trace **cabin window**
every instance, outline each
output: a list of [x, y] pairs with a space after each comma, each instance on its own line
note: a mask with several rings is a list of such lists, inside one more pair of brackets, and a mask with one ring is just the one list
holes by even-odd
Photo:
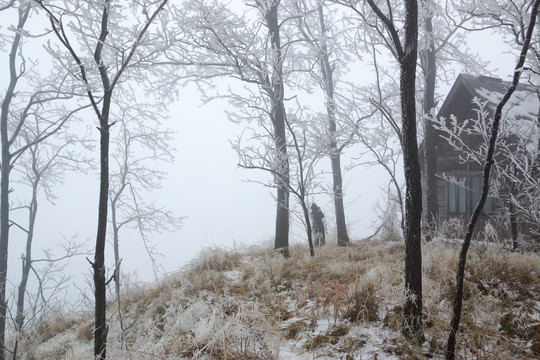
[[466, 213], [466, 198], [465, 177], [457, 177], [458, 183], [457, 185], [455, 182], [448, 182], [448, 204], [450, 213], [455, 213], [457, 212], [462, 213]]
[[472, 199], [472, 208], [474, 209], [478, 203], [480, 198], [481, 190], [480, 181], [480, 177], [476, 176], [472, 176], [474, 177], [471, 177]]
[[[468, 206], [470, 206], [470, 212], [473, 212], [480, 199], [482, 184], [482, 177], [478, 176], [472, 176], [469, 183], [466, 177], [456, 177], [457, 182], [448, 182], [448, 209], [449, 213], [458, 213], [462, 214], [467, 213]], [[484, 205], [483, 212], [486, 213], [491, 213], [492, 209], [492, 199], [488, 192], [488, 196]]]
[[451, 182], [449, 182], [448, 185], [448, 192], [449, 208], [449, 212], [456, 212], [456, 184]]
[[466, 196], [465, 181], [465, 177], [461, 177], [457, 179], [459, 183], [458, 190], [458, 209], [460, 213], [465, 213], [466, 211]]

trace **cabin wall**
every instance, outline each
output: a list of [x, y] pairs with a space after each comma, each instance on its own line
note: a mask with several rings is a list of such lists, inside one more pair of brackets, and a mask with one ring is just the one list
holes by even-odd
[[[483, 164], [478, 164], [472, 161], [465, 161], [464, 154], [453, 149], [446, 140], [438, 136], [437, 145], [437, 158], [436, 167], [439, 219], [440, 223], [455, 218], [461, 219], [465, 226], [474, 211], [471, 186], [471, 177], [482, 177]], [[449, 126], [451, 117], [455, 116], [459, 123], [467, 119], [476, 120], [477, 114], [473, 111], [476, 107], [472, 102], [479, 89], [493, 93], [503, 94], [506, 89], [507, 83], [497, 79], [486, 77], [473, 77], [466, 75], [460, 74], [457, 79], [444, 102], [437, 116], [447, 119]], [[457, 177], [464, 177], [466, 181], [466, 211], [462, 213], [457, 212], [449, 213], [449, 186], [445, 178], [450, 176]], [[504, 200], [491, 199], [491, 214], [482, 213], [479, 222], [476, 227], [476, 232], [483, 231], [487, 221], [500, 226], [497, 230], [500, 238], [510, 238], [510, 225], [503, 223], [508, 222], [507, 217], [502, 217], [506, 220], [498, 222], [503, 224], [495, 224], [493, 216], [496, 212], [503, 213], [504, 205]], [[463, 131], [462, 135], [467, 146], [477, 149], [484, 144], [485, 138], [478, 136], [472, 136]], [[426, 217], [427, 200], [425, 194], [425, 180], [424, 155], [421, 151], [420, 158], [422, 173], [423, 199], [422, 203], [424, 220]], [[530, 233], [531, 224], [520, 224], [520, 233]], [[537, 92], [538, 88], [528, 87], [531, 92]], [[500, 163], [506, 160], [499, 158], [495, 161]], [[455, 194], [456, 203], [459, 203], [459, 196]], [[475, 184], [481, 186], [481, 179], [478, 184], [475, 179]], [[507, 138], [508, 142], [511, 143], [511, 138]], [[490, 112], [491, 107], [485, 109]], [[475, 191], [475, 200], [477, 195]]]
[[[471, 161], [464, 161], [462, 152], [456, 150], [443, 138], [439, 134], [437, 142], [437, 162], [436, 166], [439, 220], [440, 224], [453, 218], [460, 219], [465, 227], [471, 216], [474, 210], [472, 202], [471, 177], [476, 176], [482, 177], [482, 165], [476, 163]], [[463, 176], [466, 180], [466, 209], [465, 213], [456, 212], [452, 213], [449, 212], [449, 205], [448, 182], [444, 179], [451, 176], [458, 178]], [[439, 113], [438, 116], [449, 119], [452, 114], [460, 121], [467, 119], [473, 119], [476, 115], [472, 110], [471, 95], [465, 88], [459, 89], [455, 93], [454, 100], [447, 104], [446, 107], [452, 109], [456, 109], [455, 113]], [[484, 139], [480, 137], [465, 134], [465, 142], [470, 148], [477, 149], [483, 144]], [[482, 213], [480, 217], [480, 221], [477, 227], [477, 231], [482, 230], [486, 222], [489, 218], [488, 214]], [[424, 190], [423, 197], [424, 220], [427, 201]], [[497, 204], [492, 200], [492, 213], [496, 210]], [[423, 187], [425, 190], [425, 176], [423, 173], [422, 180]]]

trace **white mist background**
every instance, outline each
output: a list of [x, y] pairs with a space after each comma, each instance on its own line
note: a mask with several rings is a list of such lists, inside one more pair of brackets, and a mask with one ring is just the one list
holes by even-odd
[[[181, 269], [203, 249], [216, 246], [232, 249], [255, 245], [272, 246], [275, 227], [275, 190], [248, 180], [267, 181], [269, 175], [260, 171], [237, 168], [238, 158], [230, 143], [243, 130], [243, 125], [229, 121], [225, 112], [227, 101], [216, 101], [202, 106], [201, 97], [195, 86], [179, 87], [179, 101], [170, 105], [168, 117], [162, 124], [177, 132], [171, 145], [177, 150], [175, 163], [162, 165], [168, 174], [161, 189], [154, 191], [150, 197], [175, 215], [185, 217], [182, 228], [173, 232], [155, 233], [151, 238], [151, 245], [163, 256], [156, 257], [161, 269], [159, 278]], [[80, 291], [91, 293], [92, 270], [85, 257], [92, 261], [96, 234], [98, 207], [98, 173], [96, 169], [87, 173], [67, 173], [64, 183], [55, 188], [56, 199], [52, 204], [41, 197], [33, 248], [33, 258], [43, 258], [43, 248], [59, 253], [57, 244], [64, 237], [75, 237], [86, 244], [89, 254], [72, 258], [64, 271], [72, 277], [62, 296], [71, 301], [79, 296]], [[359, 166], [343, 172], [345, 208], [349, 235], [353, 242], [374, 233], [376, 216], [373, 208], [376, 202], [384, 202], [388, 177], [382, 168]], [[137, 231], [129, 230], [120, 233], [120, 254], [123, 272], [134, 275], [130, 281], [150, 282], [155, 280], [149, 257]], [[499, 37], [484, 32], [470, 34], [471, 42], [484, 59], [493, 59], [492, 67], [496, 74], [508, 81], [517, 57], [505, 53], [507, 48]], [[23, 252], [25, 236], [13, 229], [9, 249], [9, 261], [8, 278], [13, 292], [20, 279], [21, 256]], [[333, 202], [330, 194], [320, 194], [313, 197], [326, 215], [326, 222], [330, 236], [334, 229]], [[291, 231], [291, 244], [304, 243], [306, 239], [301, 223], [292, 216], [293, 224]], [[350, 164], [351, 158], [357, 157], [361, 149], [354, 146], [345, 150], [342, 162], [344, 167]], [[106, 259], [109, 277], [113, 271], [112, 243], [108, 240]], [[87, 116], [93, 139], [98, 140], [95, 116]], [[351, 75], [361, 78], [368, 69], [351, 66]], [[443, 101], [451, 85], [437, 89]], [[330, 172], [330, 161], [326, 157], [318, 164]], [[321, 106], [320, 99], [314, 99], [314, 106]], [[403, 169], [398, 168], [400, 177]], [[97, 162], [97, 148], [94, 155]], [[291, 203], [297, 200], [291, 196]], [[29, 286], [36, 286], [35, 280]], [[328, 175], [329, 187], [331, 179]]]

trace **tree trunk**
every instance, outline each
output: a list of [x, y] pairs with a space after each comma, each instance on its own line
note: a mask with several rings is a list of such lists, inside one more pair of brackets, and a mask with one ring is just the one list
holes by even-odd
[[531, 11], [531, 15], [519, 59], [514, 71], [512, 84], [507, 90], [495, 110], [485, 163], [483, 169], [483, 179], [482, 192], [478, 203], [470, 219], [462, 246], [459, 258], [456, 276], [456, 286], [452, 312], [451, 328], [449, 334], [445, 356], [446, 360], [454, 360], [455, 356], [456, 338], [460, 322], [463, 298], [463, 292], [465, 269], [467, 254], [475, 227], [488, 195], [490, 174], [494, 159], [495, 149], [503, 108], [510, 98], [518, 85], [534, 28], [540, 4], [540, 0], [535, 0]]
[[373, 0], [366, 0], [370, 6], [385, 25], [395, 49], [395, 54], [400, 66], [400, 88], [402, 123], [402, 136], [401, 141], [403, 152], [404, 171], [406, 184], [405, 205], [405, 224], [404, 228], [405, 248], [405, 297], [403, 327], [402, 332], [405, 337], [415, 341], [423, 340], [422, 317], [422, 271], [421, 238], [422, 192], [420, 168], [417, 145], [417, 139], [415, 93], [416, 70], [418, 41], [418, 5], [417, 0], [404, 0], [405, 10], [404, 36], [403, 45], [399, 33], [392, 18], [384, 15]]
[[417, 138], [415, 96], [416, 64], [417, 59], [418, 13], [418, 5], [416, 0], [408, 0], [405, 2], [406, 10], [404, 51], [400, 63], [400, 87], [401, 99], [403, 156], [406, 186], [405, 211], [405, 295], [403, 333], [405, 337], [415, 340], [419, 340], [423, 337], [422, 322], [422, 272], [421, 239], [422, 192], [421, 185], [421, 178], [417, 145]]
[[331, 156], [332, 171], [333, 177], [333, 193], [335, 209], [337, 232], [337, 240], [338, 246], [349, 246], [349, 239], [346, 224], [342, 189], [343, 185], [342, 175], [341, 170], [341, 164], [340, 153]]
[[[115, 271], [118, 271], [116, 278], [117, 290], [120, 288], [120, 282], [119, 265], [120, 261], [119, 252], [119, 227], [117, 223], [116, 203], [119, 197], [119, 192], [111, 201], [111, 223], [113, 234], [113, 248], [115, 264]], [[119, 295], [119, 291], [117, 291], [118, 295]]]
[[[519, 233], [518, 230], [517, 216], [515, 206], [513, 200], [516, 197], [515, 184], [513, 180], [510, 188], [509, 209], [509, 215], [511, 228], [512, 244], [512, 249], [515, 250], [517, 249], [517, 245]], [[516, 176], [516, 172], [514, 167], [512, 170], [512, 174], [515, 179]]]
[[[25, 319], [24, 310], [26, 290], [27, 284], [32, 263], [32, 247], [35, 223], [38, 208], [37, 193], [40, 180], [40, 175], [36, 173], [36, 177], [33, 181], [32, 186], [32, 198], [29, 211], [29, 222], [25, 252], [25, 257], [23, 258], [22, 275], [17, 294], [17, 306], [15, 322], [16, 322], [16, 332], [20, 335]], [[15, 340], [13, 352], [13, 360], [17, 359], [18, 337]]]
[[9, 146], [4, 139], [4, 131], [7, 132], [7, 128], [4, 130], [4, 122], [2, 118], [2, 157], [0, 187], [1, 194], [0, 205], [0, 221], [1, 225], [0, 236], [0, 360], [5, 360], [5, 334], [7, 307], [6, 300], [6, 289], [7, 276], [8, 254], [9, 226], [9, 190], [10, 162]]
[[328, 49], [326, 41], [326, 27], [324, 21], [323, 7], [321, 5], [318, 10], [322, 36], [322, 42], [321, 46], [322, 54], [320, 63], [326, 98], [326, 107], [328, 118], [328, 128], [330, 136], [330, 141], [329, 145], [331, 165], [333, 178], [333, 195], [335, 210], [337, 233], [337, 241], [339, 246], [347, 246], [349, 242], [346, 225], [343, 198], [343, 183], [341, 167], [341, 151], [337, 145], [336, 107], [334, 96], [334, 89], [333, 70], [330, 62]]
[[308, 243], [310, 252], [310, 256], [314, 256], [315, 255], [314, 250], [312, 232], [313, 234], [311, 223], [309, 212], [308, 208], [304, 200], [303, 202], [303, 199], [301, 204], [304, 215], [304, 221], [306, 222], [306, 226], [308, 239]]
[[[17, 72], [16, 57], [22, 35], [22, 31], [16, 31], [9, 55], [9, 62], [10, 80], [3, 99], [0, 116], [0, 130], [1, 150], [0, 179], [0, 360], [5, 360], [5, 335], [7, 308], [6, 299], [7, 272], [8, 264], [9, 220], [9, 181], [11, 169], [10, 139], [8, 133], [8, 120], [11, 102], [14, 96], [17, 83], [19, 78]], [[26, 5], [19, 13], [19, 20], [17, 28], [19, 30], [23, 28], [30, 11], [30, 6]]]
[[108, 116], [110, 108], [111, 97], [111, 93], [107, 92], [104, 97], [104, 101], [102, 115], [100, 122], [100, 184], [99, 197], [98, 220], [95, 253], [93, 265], [94, 274], [95, 300], [95, 317], [94, 340], [94, 355], [96, 360], [102, 360], [106, 359], [106, 345], [108, 329], [106, 321], [106, 289], [105, 266], [105, 251], [108, 202], [109, 176], [109, 129]]
[[287, 257], [289, 256], [289, 180], [289, 164], [286, 145], [285, 132], [285, 126], [283, 118], [285, 115], [282, 110], [278, 110], [275, 125], [275, 138], [276, 150], [280, 169], [277, 169], [280, 173], [277, 179], [277, 203], [276, 218], [275, 249]]
[[[425, 186], [427, 203], [426, 216], [426, 221], [428, 228], [428, 234], [431, 238], [431, 233], [436, 227], [438, 216], [438, 199], [436, 169], [437, 150], [436, 141], [436, 131], [431, 121], [424, 118], [424, 150]], [[428, 48], [423, 51], [424, 62], [423, 66], [424, 78], [424, 98], [423, 109], [424, 116], [429, 116], [435, 105], [436, 64], [435, 46], [433, 32], [432, 15], [429, 8], [429, 2], [432, 0], [423, 0], [424, 5], [429, 13], [424, 20], [425, 35], [427, 39]]]
[[[111, 217], [113, 236], [113, 245], [115, 264], [115, 273], [114, 277], [115, 283], [116, 301], [117, 303], [119, 320], [121, 332], [120, 337], [121, 343], [120, 345], [123, 350], [128, 348], [125, 341], [125, 329], [122, 309], [120, 289], [121, 289], [121, 274], [120, 265], [121, 261], [119, 255], [119, 232], [120, 228], [117, 222], [117, 202], [120, 196], [124, 189], [123, 185], [121, 189], [110, 201], [111, 203]], [[124, 176], [122, 184], [125, 184], [125, 176], [126, 172], [124, 172]]]
[[106, 304], [105, 251], [108, 210], [109, 186], [109, 160], [110, 128], [109, 119], [112, 97], [112, 90], [108, 70], [103, 61], [102, 54], [102, 50], [106, 39], [109, 32], [108, 27], [109, 11], [111, 5], [110, 0], [106, 0], [103, 6], [100, 37], [94, 53], [94, 59], [99, 71], [103, 88], [103, 103], [101, 111], [98, 115], [99, 119], [100, 143], [100, 180], [98, 214], [98, 218], [96, 242], [93, 266], [94, 273], [95, 309], [94, 342], [94, 360], [106, 360], [106, 349], [108, 330], [108, 326], [106, 320]]
[[280, 0], [271, 2], [270, 7], [266, 10], [265, 19], [269, 32], [271, 46], [273, 53], [272, 73], [270, 81], [267, 91], [269, 93], [272, 103], [271, 113], [270, 115], [274, 129], [274, 137], [276, 156], [277, 201], [275, 243], [274, 248], [286, 257], [289, 257], [289, 187], [290, 183], [289, 172], [289, 163], [287, 151], [286, 134], [286, 114], [284, 104], [284, 85], [282, 65], [283, 65], [283, 59], [281, 47], [280, 30], [278, 19], [278, 9], [280, 5]]
[[[117, 58], [115, 65], [107, 66], [102, 56], [103, 49], [106, 45], [109, 32], [108, 24], [111, 5], [111, 0], [105, 0], [99, 3], [102, 9], [99, 37], [93, 54], [94, 63], [99, 72], [102, 88], [102, 106], [100, 110], [91, 86], [87, 86], [86, 93], [99, 120], [100, 142], [100, 181], [97, 230], [94, 259], [92, 263], [95, 298], [94, 353], [94, 360], [104, 360], [106, 356], [106, 347], [108, 328], [106, 321], [105, 247], [107, 226], [109, 181], [109, 154], [110, 128], [109, 119], [113, 90], [121, 76], [128, 66], [139, 45], [142, 43], [144, 35], [154, 20], [167, 3], [167, 0], [162, 0], [159, 6], [151, 16], [146, 12], [146, 23], [137, 36], [129, 51], [122, 54], [121, 60]], [[41, 7], [46, 10], [49, 15], [54, 32], [76, 62], [80, 71], [80, 78], [88, 85], [87, 69], [68, 40], [61, 21], [53, 15], [51, 11], [40, 2]], [[117, 70], [116, 75], [110, 80], [108, 71], [113, 68]]]

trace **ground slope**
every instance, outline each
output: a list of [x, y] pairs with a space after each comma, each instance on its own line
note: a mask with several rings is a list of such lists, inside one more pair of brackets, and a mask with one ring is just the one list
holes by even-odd
[[[109, 302], [110, 326], [108, 348], [108, 359], [180, 359], [442, 359], [450, 321], [450, 312], [459, 247], [455, 242], [439, 240], [423, 245], [423, 271], [425, 343], [420, 346], [409, 344], [400, 336], [401, 306], [403, 299], [403, 245], [392, 242], [357, 241], [347, 248], [328, 247], [317, 249], [315, 258], [310, 257], [307, 247], [299, 246], [292, 249], [290, 259], [286, 260], [265, 247], [240, 250], [207, 249], [186, 269], [158, 283], [143, 287], [131, 285], [120, 296], [120, 312], [116, 297], [112, 296]], [[458, 339], [458, 359], [540, 359], [540, 259], [538, 254], [508, 252], [494, 243], [472, 246], [467, 266], [462, 324]], [[25, 333], [21, 346], [22, 359], [92, 359], [92, 314], [62, 314], [58, 313]]]

